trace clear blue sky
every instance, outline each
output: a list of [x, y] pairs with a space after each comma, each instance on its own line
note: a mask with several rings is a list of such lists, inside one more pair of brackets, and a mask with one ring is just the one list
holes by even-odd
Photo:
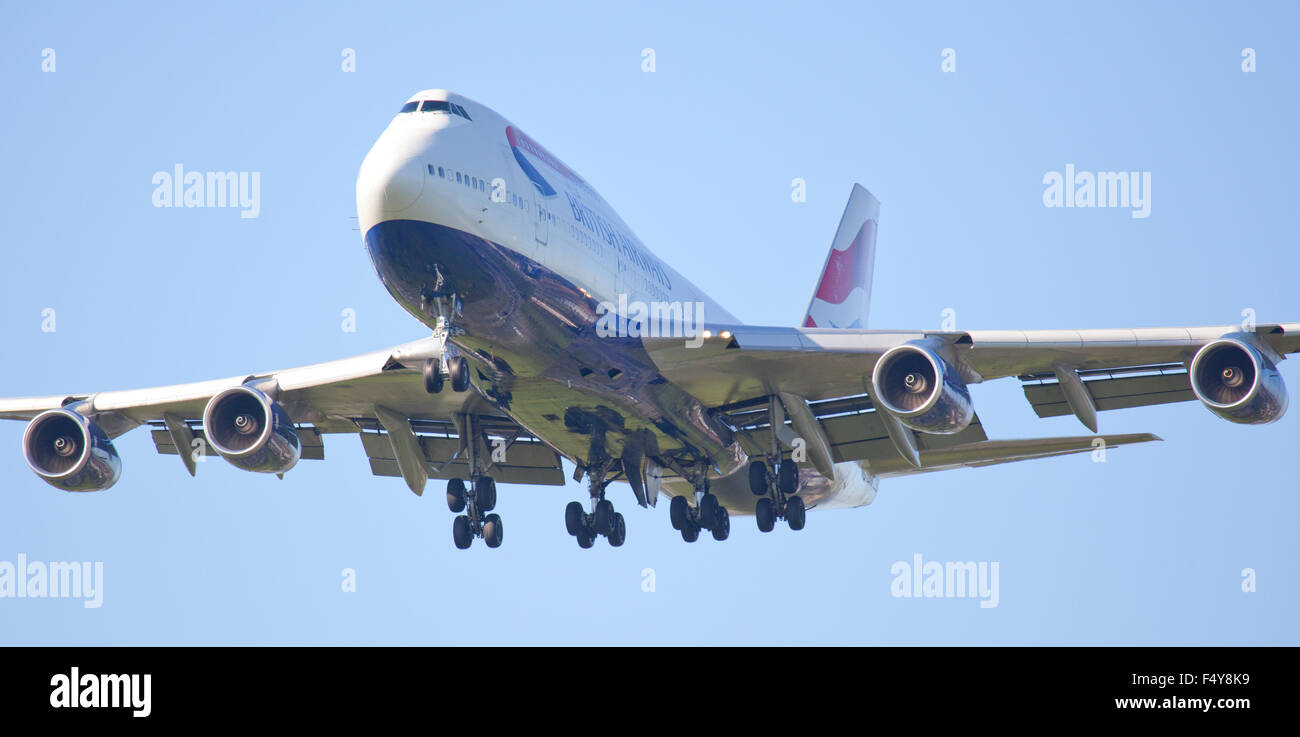
[[[408, 94], [436, 86], [462, 92], [508, 116], [598, 187], [647, 245], [748, 322], [791, 325], [800, 320], [852, 182], [860, 181], [883, 201], [872, 326], [938, 328], [941, 309], [956, 309], [958, 328], [1063, 328], [1230, 324], [1252, 307], [1262, 321], [1300, 321], [1296, 227], [1297, 9], [1293, 3], [937, 4], [536, 4], [403, 4], [23, 4], [9, 8], [0, 31], [0, 234], [0, 395], [15, 396], [150, 386], [263, 371], [370, 351], [424, 335], [382, 290], [355, 232], [354, 180], [362, 157]], [[440, 491], [416, 499], [398, 479], [372, 477], [357, 438], [329, 436], [326, 462], [303, 462], [282, 481], [241, 472], [214, 458], [191, 480], [175, 457], [158, 456], [143, 430], [120, 438], [125, 477], [106, 494], [63, 495], [31, 475], [18, 452], [22, 423], [0, 423], [0, 558], [104, 561], [105, 604], [0, 599], [0, 641], [17, 643], [1296, 643], [1300, 596], [1296, 444], [1300, 410], [1270, 427], [1237, 427], [1189, 404], [1103, 414], [1104, 432], [1154, 431], [1168, 442], [1113, 451], [1104, 465], [1083, 456], [888, 481], [870, 508], [810, 514], [806, 531], [758, 534], [751, 518], [735, 518], [730, 541], [683, 544], [661, 508], [641, 511], [620, 488], [630, 536], [624, 548], [581, 550], [563, 530], [563, 506], [583, 488], [501, 487], [504, 547], [456, 552]], [[179, 162], [188, 169], [261, 171], [261, 217], [245, 221], [233, 210], [154, 209], [151, 176]], [[1065, 168], [1152, 172], [1152, 216], [1136, 221], [1124, 210], [1045, 209], [1042, 176]], [[1001, 603], [892, 598], [890, 566], [918, 552], [931, 561], [998, 561]], [[991, 437], [1082, 434], [1075, 419], [1036, 420], [1015, 381], [973, 390]], [[808, 202], [791, 203], [790, 181], [806, 179]], [[1241, 72], [1242, 48], [1256, 48], [1258, 72]], [[356, 569], [357, 592], [341, 592], [341, 569]], [[1258, 592], [1241, 592], [1244, 567], [1257, 570]], [[942, 49], [956, 50], [957, 72], [940, 72]], [[342, 49], [356, 49], [356, 73], [340, 71]], [[40, 331], [43, 308], [56, 309], [57, 332]], [[342, 309], [356, 309], [357, 332], [340, 330]], [[56, 72], [41, 72], [42, 48], [56, 50]], [[640, 71], [645, 47], [655, 48], [657, 72]], [[656, 592], [641, 591], [644, 568], [655, 569]], [[1300, 370], [1286, 362], [1282, 374], [1300, 387]]]

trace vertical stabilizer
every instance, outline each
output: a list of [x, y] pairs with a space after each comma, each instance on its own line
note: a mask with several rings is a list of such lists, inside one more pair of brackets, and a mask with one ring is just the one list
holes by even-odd
[[855, 184], [829, 251], [820, 279], [811, 299], [802, 326], [832, 328], [867, 328], [875, 257], [876, 237], [880, 203], [874, 196], [859, 184]]

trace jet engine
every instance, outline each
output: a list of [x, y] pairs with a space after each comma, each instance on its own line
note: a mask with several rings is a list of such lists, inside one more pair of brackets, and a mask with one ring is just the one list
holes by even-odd
[[1189, 372], [1192, 389], [1199, 400], [1216, 415], [1233, 422], [1245, 424], [1264, 424], [1273, 422], [1282, 417], [1288, 406], [1288, 395], [1283, 380], [1272, 359], [1248, 341], [1225, 336], [1202, 347], [1191, 361]]
[[288, 415], [282, 407], [259, 390], [249, 386], [238, 386], [226, 390], [211, 398], [204, 411], [203, 426], [207, 441], [220, 455], [235, 466], [245, 470], [267, 473], [283, 473], [291, 469], [300, 458], [301, 446], [299, 437]]
[[66, 409], [52, 409], [37, 415], [29, 424], [23, 436], [24, 456], [30, 468], [48, 484], [67, 491], [100, 491], [112, 487], [121, 476], [121, 460], [111, 441], [98, 425], [79, 413]]
[[893, 415], [910, 428], [931, 434], [950, 434], [960, 432], [968, 426], [974, 415], [973, 405], [966, 385], [955, 368], [930, 347], [922, 343], [912, 342], [890, 349], [877, 361], [872, 378], [873, 391], [872, 398], [879, 408]]

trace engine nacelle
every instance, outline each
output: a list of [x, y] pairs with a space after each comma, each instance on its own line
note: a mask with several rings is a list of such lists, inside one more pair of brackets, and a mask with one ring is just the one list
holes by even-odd
[[1191, 361], [1189, 373], [1192, 389], [1199, 400], [1216, 415], [1233, 422], [1245, 424], [1264, 424], [1276, 421], [1285, 413], [1289, 401], [1284, 381], [1272, 360], [1248, 341], [1225, 336], [1202, 347]]
[[98, 425], [79, 413], [66, 409], [52, 409], [37, 415], [28, 425], [22, 441], [25, 459], [35, 473], [52, 486], [68, 491], [100, 491], [112, 487], [121, 476], [121, 460], [111, 441]]
[[960, 432], [968, 426], [974, 415], [973, 404], [965, 383], [954, 368], [930, 347], [915, 341], [890, 349], [877, 362], [872, 376], [873, 400], [879, 408], [895, 416], [904, 424], [918, 431], [936, 434], [950, 434]]
[[258, 390], [248, 386], [240, 386], [228, 389], [214, 396], [206, 406], [203, 417], [204, 430], [208, 444], [230, 463], [244, 470], [267, 473], [283, 473], [295, 466], [301, 455], [300, 439], [288, 415], [280, 405]]

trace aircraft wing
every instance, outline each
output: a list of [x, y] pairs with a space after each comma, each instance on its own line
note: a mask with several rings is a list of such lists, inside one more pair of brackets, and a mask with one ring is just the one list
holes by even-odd
[[[786, 391], [812, 402], [868, 393], [876, 360], [890, 349], [911, 341], [932, 340], [945, 347], [968, 384], [1016, 375], [1026, 384], [1026, 395], [1041, 417], [1069, 413], [1063, 391], [1056, 383], [1058, 366], [1076, 371], [1101, 410], [1194, 399], [1187, 377], [1187, 364], [1201, 347], [1227, 334], [1243, 332], [1240, 326], [1192, 327], [1156, 329], [946, 332], [731, 326], [712, 326], [711, 338], [692, 348], [681, 338], [643, 338], [644, 345], [663, 376], [712, 407], [727, 407]], [[1282, 357], [1300, 351], [1300, 323], [1257, 325], [1251, 333]]]
[[464, 416], [473, 415], [478, 423], [472, 435], [485, 446], [492, 437], [505, 439], [510, 447], [506, 462], [491, 468], [500, 482], [562, 485], [565, 481], [558, 454], [497, 410], [476, 391], [426, 393], [420, 371], [424, 359], [437, 356], [435, 342], [430, 338], [351, 358], [285, 370], [179, 385], [133, 390], [0, 400], [0, 419], [30, 420], [46, 410], [69, 407], [91, 417], [110, 439], [142, 425], [150, 427], [158, 453], [178, 456], [192, 475], [197, 470], [189, 448], [195, 440], [204, 440], [202, 416], [209, 399], [231, 387], [251, 386], [274, 398], [285, 410], [298, 431], [302, 460], [323, 460], [323, 434], [360, 432], [374, 475], [401, 476], [418, 495], [428, 478], [466, 477]]

